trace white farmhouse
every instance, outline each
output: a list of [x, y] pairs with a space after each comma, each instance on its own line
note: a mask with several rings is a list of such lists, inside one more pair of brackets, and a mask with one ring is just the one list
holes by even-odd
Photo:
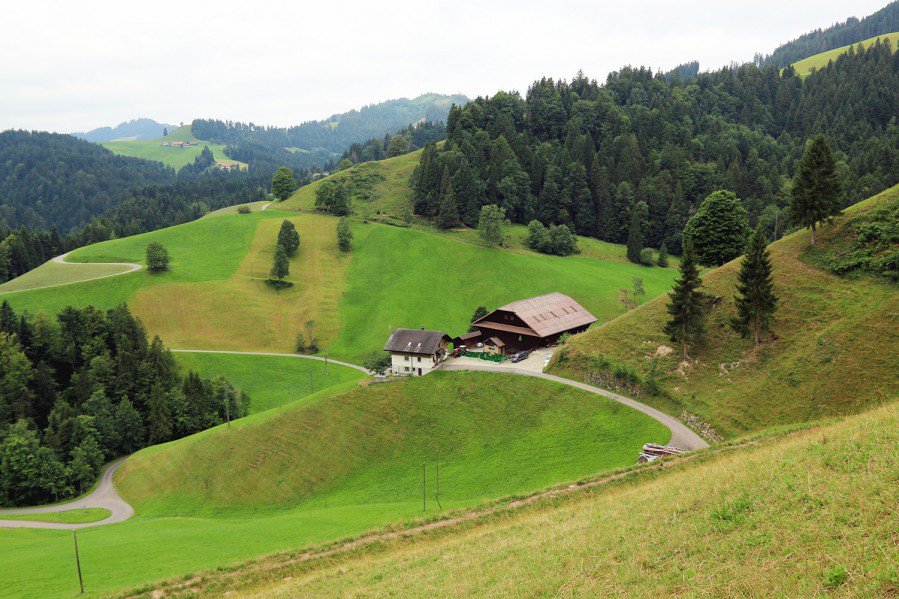
[[421, 376], [433, 370], [445, 357], [447, 353], [447, 344], [451, 339], [445, 332], [420, 329], [400, 329], [394, 331], [383, 349], [391, 354], [391, 370], [394, 374], [401, 375]]

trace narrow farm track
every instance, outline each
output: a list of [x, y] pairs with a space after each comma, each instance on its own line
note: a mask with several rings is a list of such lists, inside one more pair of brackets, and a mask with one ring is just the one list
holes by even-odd
[[250, 355], [294, 358], [314, 360], [324, 362], [326, 361], [330, 363], [354, 369], [367, 374], [372, 373], [364, 367], [354, 364], [317, 356], [289, 353], [254, 352], [246, 351], [214, 350], [182, 349], [173, 349], [174, 353], [224, 354], [229, 355]]
[[64, 259], [72, 252], [68, 252], [51, 259], [54, 263], [73, 267], [86, 266], [118, 266], [127, 267], [127, 269], [119, 272], [60, 283], [30, 287], [25, 289], [0, 292], [0, 295], [16, 293], [24, 291], [31, 291], [39, 289], [51, 288], [107, 278], [126, 274], [140, 270], [144, 266], [136, 263], [78, 263], [68, 262]]
[[[47, 506], [0, 510], [0, 528], [24, 528], [57, 529], [69, 530], [122, 522], [130, 518], [134, 513], [133, 508], [120, 497], [113, 484], [113, 475], [126, 458], [122, 458], [106, 466], [95, 489], [90, 493], [74, 501]], [[19, 520], [2, 520], [3, 515], [14, 515], [55, 513], [85, 508], [101, 508], [111, 511], [110, 516], [102, 520], [94, 522], [74, 524]]]

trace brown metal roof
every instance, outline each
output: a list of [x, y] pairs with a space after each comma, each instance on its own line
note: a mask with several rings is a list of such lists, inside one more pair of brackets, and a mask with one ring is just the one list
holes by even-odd
[[[545, 337], [565, 331], [590, 325], [597, 320], [592, 314], [570, 297], [558, 292], [548, 294], [508, 303], [497, 310], [512, 312], [533, 330], [531, 334], [535, 333], [540, 337]], [[475, 322], [489, 328], [494, 328], [498, 330], [507, 330], [520, 333], [523, 329], [486, 321], [492, 313]]]
[[504, 347], [505, 343], [497, 337], [491, 337], [489, 340], [492, 344], [498, 347]]
[[488, 321], [480, 320], [475, 323], [475, 324], [489, 330], [503, 331], [521, 335], [534, 336], [536, 332], [529, 328]]
[[385, 351], [414, 354], [435, 355], [442, 340], [450, 341], [450, 339], [448, 335], [440, 331], [436, 331], [415, 329], [396, 329], [392, 334], [384, 348]]

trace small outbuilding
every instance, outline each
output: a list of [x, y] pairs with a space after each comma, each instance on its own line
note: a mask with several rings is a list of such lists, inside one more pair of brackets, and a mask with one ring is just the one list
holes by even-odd
[[447, 355], [447, 343], [452, 340], [445, 332], [420, 329], [400, 329], [394, 330], [383, 349], [391, 354], [391, 372], [400, 375], [421, 376], [435, 369]]

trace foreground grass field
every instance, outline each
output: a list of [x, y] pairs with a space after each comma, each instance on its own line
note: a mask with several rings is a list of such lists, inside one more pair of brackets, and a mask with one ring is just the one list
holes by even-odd
[[820, 69], [826, 66], [829, 62], [834, 61], [841, 55], [847, 52], [852, 45], [856, 47], [860, 44], [866, 48], [874, 43], [878, 39], [890, 41], [894, 49], [899, 43], [899, 32], [895, 32], [874, 37], [855, 44], [845, 46], [815, 55], [799, 61], [792, 65], [796, 70], [799, 76], [804, 77], [811, 73], [812, 69]]
[[[619, 381], [612, 373], [618, 365], [628, 367], [644, 380], [652, 376], [664, 393], [660, 396], [648, 395], [645, 400], [676, 416], [684, 410], [699, 416], [726, 437], [779, 424], [804, 422], [818, 418], [855, 412], [877, 401], [899, 396], [896, 361], [899, 345], [896, 315], [899, 310], [899, 288], [894, 284], [867, 277], [841, 277], [810, 265], [803, 257], [809, 250], [809, 233], [802, 230], [771, 245], [775, 284], [780, 301], [773, 327], [777, 339], [768, 339], [757, 349], [728, 326], [735, 313], [733, 298], [739, 259], [704, 275], [705, 292], [721, 298], [709, 315], [705, 342], [690, 353], [696, 360], [688, 364], [680, 364], [680, 354], [663, 333], [667, 300], [664, 296], [571, 340], [563, 354], [564, 359], [551, 367], [555, 373], [614, 387]], [[854, 215], [872, 210], [899, 197], [899, 186], [849, 208], [835, 223], [820, 230], [819, 245], [854, 234], [848, 223]], [[629, 390], [638, 395], [641, 389], [630, 386]]]
[[186, 353], [177, 352], [175, 357], [185, 370], [195, 370], [203, 379], [223, 374], [231, 383], [248, 393], [251, 399], [250, 413], [255, 414], [284, 404], [309, 395], [328, 387], [362, 379], [367, 375], [360, 371], [331, 363], [327, 366], [321, 361], [300, 358], [253, 355]]
[[834, 424], [804, 430], [712, 458], [692, 460], [659, 475], [639, 476], [466, 526], [419, 536], [415, 540], [395, 539], [334, 557], [290, 563], [290, 556], [277, 557], [228, 572], [209, 572], [184, 589], [192, 596], [236, 595], [257, 597], [382, 596], [416, 597], [463, 596], [819, 597], [890, 597], [899, 589], [895, 488], [899, 482], [899, 453], [882, 449], [899, 445], [899, 406], [894, 403]]
[[[642, 277], [647, 299], [666, 291], [676, 273], [673, 269], [647, 268], [622, 261], [620, 246], [585, 240], [583, 254], [563, 258], [532, 253], [516, 247], [509, 250], [481, 247], [464, 239], [435, 235], [427, 231], [354, 221], [355, 238], [352, 253], [340, 252], [336, 245], [336, 219], [325, 215], [269, 210], [248, 214], [226, 214], [138, 236], [96, 244], [73, 252], [70, 261], [143, 263], [146, 244], [153, 239], [165, 245], [173, 259], [168, 273], [152, 274], [144, 270], [112, 278], [49, 289], [18, 292], [7, 296], [17, 310], [56, 312], [66, 305], [92, 304], [107, 308], [125, 301], [153, 334], [159, 334], [171, 348], [293, 352], [298, 335], [315, 338], [321, 348], [330, 350], [332, 356], [357, 363], [382, 346], [393, 327], [423, 325], [455, 334], [465, 329], [476, 306], [495, 307], [514, 300], [552, 291], [568, 293], [603, 321], [620, 315], [619, 289], [631, 287], [633, 277]], [[278, 228], [285, 217], [295, 223], [302, 238], [301, 248], [291, 260], [291, 288], [276, 292], [265, 284], [271, 263]]]
[[[646, 440], [667, 441], [669, 431], [648, 417], [605, 398], [546, 381], [509, 375], [462, 373], [437, 373], [409, 381], [356, 388], [355, 383], [342, 384], [301, 400], [168, 444], [146, 449], [128, 460], [116, 474], [116, 486], [138, 513], [128, 522], [80, 531], [79, 544], [86, 585], [90, 593], [103, 593], [197, 570], [232, 564], [259, 555], [327, 542], [393, 523], [477, 505], [505, 495], [524, 493], [633, 463], [639, 447]], [[71, 534], [66, 531], [0, 530], [0, 574], [17, 596], [40, 597], [78, 592], [71, 561]], [[422, 463], [427, 469], [427, 512], [422, 511]], [[435, 497], [437, 457], [440, 461], [439, 503]]]
[[[225, 155], [223, 145], [208, 143], [193, 137], [190, 126], [189, 125], [178, 128], [162, 138], [150, 140], [132, 140], [101, 142], [102, 146], [117, 154], [161, 162], [177, 170], [193, 162], [196, 157], [200, 154], [204, 146], [208, 146], [217, 162], [234, 163], [240, 164], [242, 168], [246, 168], [245, 164], [231, 159]], [[175, 141], [198, 141], [199, 145], [186, 147], [163, 146], [162, 143]]]

